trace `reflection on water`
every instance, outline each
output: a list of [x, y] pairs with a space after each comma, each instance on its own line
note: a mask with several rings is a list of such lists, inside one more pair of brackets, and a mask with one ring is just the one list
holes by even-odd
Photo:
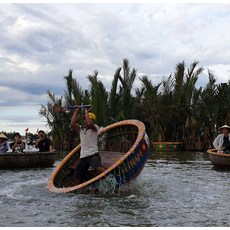
[[148, 161], [143, 171], [134, 183], [130, 184], [123, 193], [117, 194], [98, 194], [92, 195], [82, 194], [78, 195], [70, 194], [56, 194], [48, 191], [46, 181], [54, 168], [26, 170], [0, 170], [1, 185], [0, 190], [0, 207], [1, 211], [0, 220], [0, 226], [81, 226], [167, 226], [171, 227], [178, 226], [185, 226], [189, 227], [202, 226], [230, 226], [229, 213], [230, 171], [218, 171], [214, 169], [210, 162], [206, 153], [196, 152], [152, 152]]

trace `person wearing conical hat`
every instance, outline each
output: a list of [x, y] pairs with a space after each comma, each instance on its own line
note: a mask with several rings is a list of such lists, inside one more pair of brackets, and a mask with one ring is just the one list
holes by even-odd
[[6, 153], [8, 150], [8, 143], [7, 142], [8, 138], [2, 133], [0, 133], [0, 155], [2, 153]]
[[105, 169], [101, 166], [101, 158], [99, 154], [98, 149], [97, 141], [99, 128], [95, 123], [96, 117], [93, 113], [86, 109], [85, 110], [84, 120], [85, 124], [84, 126], [80, 125], [77, 120], [79, 109], [79, 107], [77, 107], [73, 114], [72, 118], [71, 119], [71, 125], [74, 130], [80, 135], [81, 150], [80, 155], [80, 160], [78, 164], [75, 168], [72, 165], [72, 169], [73, 167], [75, 171], [74, 173], [75, 183], [78, 184], [82, 183], [85, 176], [89, 168], [90, 166], [96, 174], [98, 174], [102, 173]]
[[226, 125], [222, 125], [224, 126], [220, 127], [220, 130], [222, 133], [218, 135], [215, 139], [213, 143], [214, 148], [218, 150], [219, 153], [223, 153], [230, 154], [230, 126]]

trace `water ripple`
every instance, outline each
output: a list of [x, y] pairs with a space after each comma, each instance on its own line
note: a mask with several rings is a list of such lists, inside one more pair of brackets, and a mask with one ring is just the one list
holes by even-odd
[[70, 194], [56, 194], [48, 191], [46, 181], [54, 168], [30, 170], [1, 170], [0, 174], [2, 185], [0, 188], [0, 207], [1, 211], [0, 222], [0, 227], [27, 227], [47, 227], [58, 226], [62, 227], [81, 226], [99, 227], [120, 226], [146, 227], [151, 226], [173, 227], [177, 226], [186, 227], [230, 226], [229, 213], [230, 171], [218, 171], [214, 169], [205, 153], [157, 153], [153, 152], [140, 176], [132, 183], [121, 194], [98, 194], [92, 195], [82, 194], [78, 195]]

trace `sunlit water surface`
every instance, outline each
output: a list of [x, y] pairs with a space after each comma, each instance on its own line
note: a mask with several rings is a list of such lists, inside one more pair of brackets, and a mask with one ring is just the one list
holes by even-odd
[[[98, 226], [102, 227], [107, 226], [166, 226], [170, 227], [179, 226], [193, 227], [198, 226], [230, 226], [230, 203], [229, 199], [230, 189], [230, 171], [221, 171], [214, 169], [210, 162], [206, 153], [196, 152], [191, 153], [187, 152], [162, 153], [156, 152], [151, 152], [150, 158], [142, 172], [136, 180], [126, 190], [119, 194], [83, 194], [79, 195], [69, 194], [59, 194], [51, 193], [47, 188], [47, 180], [54, 168], [23, 170], [0, 170], [0, 179], [1, 183], [0, 192], [0, 226], [16, 227], [23, 226], [30, 226], [34, 227], [39, 226]], [[55, 166], [60, 162], [57, 160]]]

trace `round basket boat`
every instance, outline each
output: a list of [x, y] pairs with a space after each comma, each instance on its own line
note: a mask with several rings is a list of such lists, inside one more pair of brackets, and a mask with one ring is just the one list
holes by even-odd
[[0, 169], [13, 169], [32, 168], [42, 168], [51, 167], [53, 166], [56, 159], [56, 152], [40, 152], [30, 151], [32, 152], [28, 152], [16, 153], [9, 152], [2, 154], [0, 154]]
[[177, 151], [182, 150], [183, 144], [183, 142], [153, 142], [153, 146], [154, 150], [159, 151]]
[[209, 158], [212, 164], [217, 167], [229, 167], [230, 169], [230, 154], [218, 153], [216, 149], [211, 149], [207, 150], [208, 155], [209, 153]]
[[73, 173], [70, 168], [73, 163], [79, 160], [80, 154], [80, 144], [69, 153], [60, 163], [53, 172], [48, 180], [48, 187], [50, 191], [60, 193], [67, 193], [72, 192], [77, 193], [94, 192], [118, 192], [122, 186], [136, 178], [142, 170], [148, 158], [149, 152], [149, 140], [145, 131], [145, 127], [143, 123], [137, 120], [125, 120], [113, 124], [101, 129], [100, 128], [98, 139], [98, 147], [102, 162], [102, 166], [106, 169], [103, 173], [96, 175], [89, 169], [85, 180], [82, 184], [74, 185]]

